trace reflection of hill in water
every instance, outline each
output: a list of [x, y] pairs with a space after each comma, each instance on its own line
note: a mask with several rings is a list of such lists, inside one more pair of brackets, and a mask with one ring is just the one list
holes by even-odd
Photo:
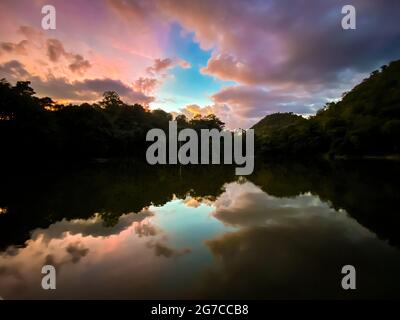
[[382, 161], [363, 161], [357, 162], [339, 161], [337, 162], [311, 162], [307, 164], [294, 163], [276, 164], [266, 164], [257, 170], [250, 180], [260, 187], [268, 194], [280, 197], [295, 196], [302, 193], [309, 192], [320, 197], [322, 201], [328, 202], [336, 209], [344, 209], [361, 224], [377, 234], [381, 239], [388, 240], [392, 245], [400, 246], [400, 236], [398, 232], [400, 221], [398, 202], [398, 197], [400, 190], [398, 179], [400, 172], [400, 164], [395, 162]]
[[[7, 214], [0, 215], [0, 248], [12, 244], [21, 244], [29, 238], [29, 232], [38, 227], [44, 228], [61, 219], [88, 218], [98, 211], [107, 225], [112, 227], [123, 213], [139, 211], [150, 204], [161, 205], [172, 199], [174, 195], [182, 199], [188, 192], [193, 196], [205, 196], [216, 197], [221, 194], [224, 184], [236, 180], [233, 167], [223, 166], [207, 166], [183, 167], [173, 166], [155, 167], [130, 165], [126, 164], [107, 164], [72, 170], [36, 172], [13, 173], [3, 176], [0, 188], [0, 207], [7, 208]], [[271, 195], [281, 197], [295, 196], [307, 192], [317, 195], [324, 201], [330, 202], [335, 209], [343, 208], [362, 224], [381, 237], [396, 245], [400, 243], [397, 228], [400, 222], [396, 200], [400, 188], [396, 180], [399, 175], [400, 168], [398, 164], [385, 162], [341, 163], [323, 163], [304, 164], [296, 163], [265, 164], [256, 169], [255, 173], [247, 178]]]

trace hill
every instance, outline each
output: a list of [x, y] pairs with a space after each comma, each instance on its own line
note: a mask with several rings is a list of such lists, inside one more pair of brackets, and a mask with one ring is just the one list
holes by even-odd
[[344, 155], [383, 155], [396, 154], [400, 153], [400, 59], [371, 73], [369, 77], [356, 86], [349, 92], [343, 94], [341, 101], [328, 103], [313, 116], [308, 119], [289, 113], [279, 113], [268, 115], [254, 126], [259, 151], [264, 153], [293, 154], [326, 153], [333, 156]]

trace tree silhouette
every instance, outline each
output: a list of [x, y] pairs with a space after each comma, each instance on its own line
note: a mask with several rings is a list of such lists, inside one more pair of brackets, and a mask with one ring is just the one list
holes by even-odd
[[[8, 156], [1, 158], [13, 161], [17, 159], [25, 159], [26, 155], [35, 154], [34, 160], [50, 162], [67, 161], [72, 158], [77, 159], [123, 157], [144, 157], [147, 146], [146, 133], [152, 128], [160, 128], [168, 131], [168, 122], [174, 118], [171, 114], [159, 109], [151, 111], [138, 104], [131, 105], [123, 102], [118, 93], [111, 91], [104, 92], [102, 100], [95, 104], [85, 103], [78, 105], [72, 104], [68, 105], [58, 104], [48, 97], [38, 98], [29, 81], [20, 81], [13, 86], [4, 79], [0, 79], [0, 129], [3, 154]], [[183, 117], [178, 116], [179, 130], [190, 127], [197, 129], [206, 128], [222, 128], [223, 124], [216, 116], [199, 117], [190, 121]]]

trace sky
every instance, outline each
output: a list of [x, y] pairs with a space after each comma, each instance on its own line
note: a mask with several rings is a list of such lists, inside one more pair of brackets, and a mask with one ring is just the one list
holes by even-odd
[[[338, 99], [375, 69], [400, 57], [400, 0], [334, 0], [330, 1], [310, 0], [105, 0], [1, 0], [0, 5], [0, 75], [12, 83], [18, 80], [29, 80], [39, 96], [49, 96], [61, 103], [97, 102], [104, 91], [115, 90], [127, 103], [139, 103], [154, 109], [160, 108], [169, 112], [185, 114], [189, 117], [214, 113], [224, 121], [229, 129], [249, 127], [268, 114], [276, 112], [292, 112], [306, 116], [313, 114], [327, 102]], [[42, 30], [42, 6], [52, 4], [56, 10], [56, 30]], [[356, 30], [342, 29], [342, 6], [352, 4], [356, 10]]]

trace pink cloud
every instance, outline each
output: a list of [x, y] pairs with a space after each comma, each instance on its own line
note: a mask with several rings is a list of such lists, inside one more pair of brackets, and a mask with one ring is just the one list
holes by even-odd
[[179, 109], [179, 112], [173, 114], [176, 116], [180, 114], [185, 115], [189, 119], [191, 119], [197, 115], [206, 116], [212, 114], [216, 115], [218, 118], [224, 122], [227, 129], [232, 130], [238, 128], [249, 128], [256, 121], [253, 119], [249, 119], [241, 116], [234, 112], [234, 111], [228, 104], [218, 103], [214, 103], [214, 104], [202, 107], [196, 104], [188, 105], [183, 108]]
[[56, 77], [51, 74], [44, 78], [29, 73], [23, 64], [16, 60], [11, 61], [0, 65], [0, 77], [6, 77], [9, 81], [14, 82], [18, 80], [27, 80], [31, 81], [33, 89], [37, 92], [39, 96], [49, 96], [57, 100], [66, 100], [77, 103], [84, 102], [93, 102], [101, 99], [103, 92], [108, 91], [114, 91], [118, 93], [124, 101], [132, 104], [137, 103], [147, 106], [156, 99], [152, 96], [149, 96], [140, 91], [136, 90], [134, 86], [130, 86], [119, 80], [107, 78], [101, 78], [78, 80], [71, 81], [64, 77]]
[[[156, 2], [161, 13], [180, 23], [186, 30], [194, 32], [195, 38], [204, 49], [212, 49], [213, 53], [207, 65], [201, 72], [226, 80], [233, 80], [241, 84], [277, 86], [297, 85], [313, 87], [315, 85], [335, 86], [339, 83], [338, 74], [345, 69], [351, 69], [358, 72], [363, 70], [368, 72], [384, 59], [395, 59], [400, 53], [400, 46], [393, 43], [400, 36], [395, 13], [400, 9], [400, 4], [392, 2], [382, 6], [371, 0], [352, 2], [358, 9], [359, 24], [364, 26], [351, 34], [343, 32], [339, 25], [342, 17], [340, 3], [321, 1], [300, 1], [274, 0], [266, 1], [238, 0], [227, 2], [223, 0], [185, 1], [164, 0]], [[389, 46], [376, 46], [384, 40]], [[372, 13], [374, 20], [369, 19]]]
[[[104, 1], [58, 0], [52, 1], [58, 12], [57, 30], [47, 31], [39, 30], [43, 0], [29, 1], [2, 0], [0, 4], [0, 12], [8, 12], [2, 16], [0, 32], [0, 64], [15, 60], [15, 54], [29, 73], [44, 80], [50, 74], [57, 79], [68, 78], [69, 82], [99, 79], [118, 79], [124, 84], [131, 83], [134, 90], [148, 95], [153, 94], [160, 83], [169, 79], [165, 74], [173, 67], [189, 68], [191, 64], [178, 58], [165, 58], [171, 44], [169, 38], [172, 24], [177, 23], [183, 28], [183, 32], [192, 33], [202, 49], [211, 50], [211, 57], [200, 72], [220, 79], [233, 81], [237, 84], [223, 89], [212, 96], [215, 110], [234, 123], [246, 124], [269, 112], [291, 110], [304, 113], [315, 109], [311, 105], [322, 106], [327, 99], [337, 98], [341, 92], [350, 88], [365, 74], [400, 55], [398, 16], [400, 3], [393, 1], [381, 5], [374, 0], [354, 0], [353, 5], [357, 7], [359, 28], [352, 33], [345, 32], [340, 28], [341, 2], [311, 0], [307, 1], [277, 0], [211, 0], [196, 1], [186, 0], [108, 0]], [[60, 42], [46, 45], [48, 39], [55, 39]]]
[[166, 58], [164, 59], [155, 59], [153, 65], [147, 68], [147, 72], [152, 75], [162, 74], [171, 68], [176, 67], [174, 66], [179, 66], [182, 68], [186, 69], [191, 67], [190, 63], [182, 59], [176, 59]]
[[26, 40], [21, 40], [21, 41], [17, 43], [7, 42], [1, 42], [0, 45], [0, 53], [2, 52], [7, 53], [21, 55], [27, 55], [28, 51], [27, 50], [28, 41]]
[[88, 69], [92, 66], [90, 62], [82, 57], [82, 56], [78, 54], [71, 56], [73, 57], [73, 61], [72, 62], [69, 66], [69, 68], [72, 72], [82, 75], [86, 72], [87, 68]]
[[310, 97], [298, 96], [284, 92], [275, 90], [267, 90], [261, 87], [247, 86], [230, 86], [224, 88], [212, 96], [212, 100], [217, 104], [228, 104], [234, 112], [238, 115], [245, 118], [258, 118], [270, 113], [282, 111], [290, 111], [298, 113], [310, 113], [312, 112], [310, 108], [306, 106], [310, 101]]
[[154, 91], [159, 82], [157, 79], [153, 78], [146, 78], [140, 77], [140, 78], [134, 81], [133, 83], [133, 87], [136, 91], [141, 92], [148, 95], [154, 93]]

